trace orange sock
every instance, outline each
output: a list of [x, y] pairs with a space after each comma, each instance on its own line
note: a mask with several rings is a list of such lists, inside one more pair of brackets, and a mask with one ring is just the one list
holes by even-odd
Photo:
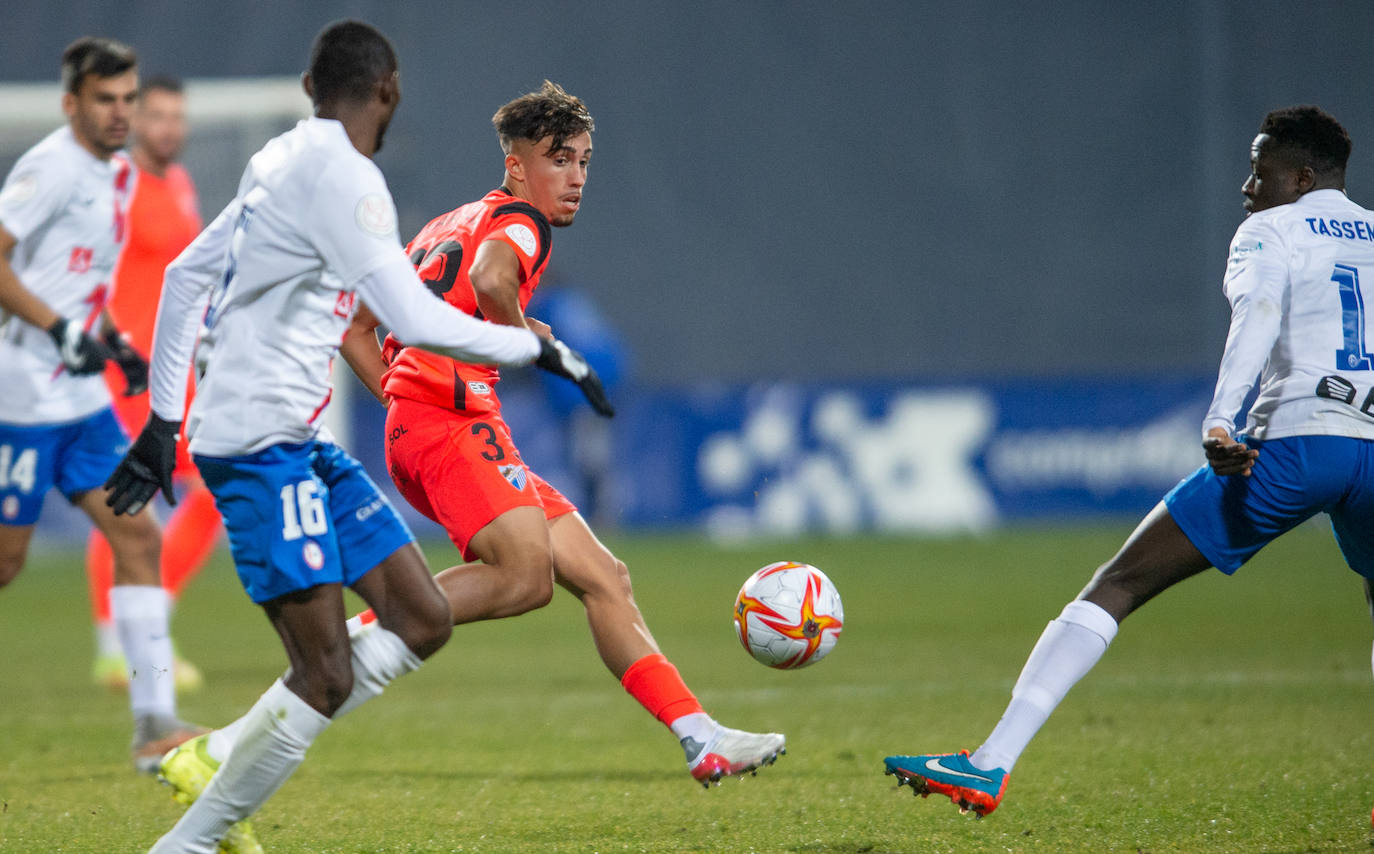
[[682, 716], [704, 711], [697, 699], [686, 686], [675, 666], [661, 654], [655, 653], [646, 656], [633, 663], [626, 671], [621, 680], [624, 689], [661, 722], [668, 726]]
[[113, 582], [113, 554], [108, 542], [98, 530], [93, 529], [88, 539], [86, 558], [86, 563], [93, 618], [98, 623], [108, 622], [112, 620], [109, 595]]
[[218, 541], [222, 524], [211, 493], [201, 485], [184, 493], [167, 524], [164, 534], [160, 568], [162, 584], [174, 601], [185, 587], [207, 562]]
[[376, 616], [374, 611], [370, 608], [368, 608], [356, 615], [354, 619], [358, 620], [360, 626], [364, 626], [376, 621]]

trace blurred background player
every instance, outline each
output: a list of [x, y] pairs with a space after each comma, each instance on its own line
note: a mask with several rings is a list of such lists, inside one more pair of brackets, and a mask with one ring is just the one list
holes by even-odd
[[69, 121], [25, 153], [8, 176], [0, 196], [0, 385], [5, 392], [0, 417], [0, 587], [12, 580], [22, 568], [46, 492], [53, 486], [89, 516], [111, 545], [114, 587], [108, 597], [115, 631], [126, 654], [131, 706], [135, 722], [133, 760], [140, 771], [153, 772], [163, 752], [201, 731], [176, 718], [168, 621], [169, 600], [158, 579], [160, 532], [155, 516], [118, 517], [106, 506], [103, 486], [129, 442], [111, 409], [111, 395], [99, 375], [109, 357], [116, 362], [131, 393], [147, 389], [147, 363], [121, 338], [106, 309], [112, 273], [127, 232], [131, 167], [117, 152], [124, 146], [139, 87], [134, 51], [109, 39], [83, 38], [70, 45], [62, 56], [63, 110]]
[[[1233, 312], [1212, 402], [1201, 426], [1206, 463], [1182, 481], [1150, 512], [1119, 550], [1040, 636], [1014, 686], [1010, 704], [986, 741], [973, 753], [887, 756], [885, 769], [920, 794], [939, 793], [982, 816], [998, 808], [1014, 763], [1071, 687], [1093, 668], [1114, 638], [1121, 621], [1162, 591], [1213, 566], [1230, 575], [1272, 540], [1320, 512], [1327, 513], [1347, 565], [1364, 578], [1366, 597], [1374, 609], [1374, 423], [1367, 410], [1374, 395], [1374, 355], [1367, 350], [1371, 335], [1363, 290], [1374, 277], [1374, 213], [1352, 202], [1343, 192], [1351, 138], [1334, 118], [1314, 106], [1271, 111], [1250, 146], [1251, 173], [1241, 188], [1249, 217], [1239, 226], [1231, 243], [1223, 287]], [[1245, 417], [1244, 405], [1258, 378], [1258, 396]]]
[[[526, 330], [483, 323], [431, 299], [399, 247], [394, 203], [373, 157], [401, 97], [395, 50], [379, 31], [357, 20], [328, 25], [315, 40], [303, 84], [315, 114], [269, 142], [248, 162], [235, 198], [167, 269], [156, 327], [150, 419], [108, 482], [112, 509], [135, 518], [158, 489], [169, 490], [185, 403], [185, 377], [194, 351], [198, 381], [195, 399], [186, 416], [191, 453], [222, 513], [237, 571], [250, 598], [261, 606], [283, 643], [290, 666], [245, 715], [221, 733], [234, 746], [221, 763], [206, 763], [209, 737], [163, 758], [162, 775], [191, 806], [154, 852], [261, 851], [245, 821], [294, 771], [332, 718], [367, 700], [443, 646], [451, 631], [448, 607], [406, 525], [357, 462], [334, 443], [321, 418], [332, 395], [330, 365], [361, 297], [406, 338], [459, 358], [538, 366], [578, 380], [593, 398], [601, 388], [581, 357]], [[341, 589], [347, 584], [377, 613], [377, 621], [349, 636]]]
[[[195, 187], [187, 170], [178, 161], [187, 137], [185, 98], [180, 80], [157, 75], [143, 80], [133, 114], [131, 156], [137, 173], [128, 212], [128, 235], [115, 272], [115, 289], [107, 308], [125, 339], [138, 353], [151, 353], [154, 323], [165, 268], [202, 229]], [[165, 525], [161, 557], [161, 582], [174, 606], [186, 584], [212, 555], [222, 527], [212, 498], [181, 443], [178, 447], [176, 477], [180, 487], [178, 504]], [[127, 686], [127, 666], [110, 616], [109, 592], [113, 577], [113, 557], [107, 540], [95, 529], [88, 540], [87, 567], [96, 632], [97, 654], [92, 673], [96, 682], [113, 689]], [[116, 414], [128, 434], [138, 434], [149, 417], [149, 398], [146, 393], [128, 394], [116, 365], [105, 369]], [[174, 677], [177, 690], [194, 690], [202, 684], [202, 676], [194, 665], [175, 654]]]
[[[691, 775], [705, 784], [773, 762], [786, 746], [781, 733], [754, 734], [721, 726], [706, 714], [673, 665], [662, 655], [634, 600], [627, 568], [599, 541], [571, 502], [525, 466], [504, 422], [495, 389], [500, 376], [493, 366], [459, 362], [406, 346], [402, 336], [389, 335], [380, 353], [374, 333], [376, 319], [362, 311], [341, 350], [369, 389], [387, 405], [387, 462], [392, 478], [409, 503], [445, 528], [468, 562], [437, 574], [457, 624], [516, 615], [549, 604], [555, 581], [582, 601], [599, 655], [626, 690], [680, 739]], [[571, 225], [579, 209], [592, 149], [593, 120], [582, 102], [547, 80], [541, 89], [503, 105], [493, 118], [505, 159], [503, 186], [428, 223], [406, 249], [433, 294], [468, 314], [549, 335], [549, 327], [523, 313], [548, 263], [553, 228]]]

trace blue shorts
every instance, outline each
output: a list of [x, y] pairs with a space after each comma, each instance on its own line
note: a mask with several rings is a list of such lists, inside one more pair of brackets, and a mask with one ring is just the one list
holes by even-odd
[[107, 407], [83, 419], [58, 424], [40, 425], [0, 424], [0, 524], [19, 526], [34, 525], [38, 520], [46, 493], [54, 486], [71, 502], [90, 490], [102, 488], [129, 447], [129, 439], [111, 409]]
[[1334, 436], [1303, 436], [1263, 441], [1241, 439], [1252, 448], [1260, 450], [1250, 477], [1218, 477], [1206, 464], [1177, 485], [1164, 499], [1171, 516], [1198, 550], [1216, 567], [1229, 575], [1272, 540], [1321, 511], [1330, 515], [1335, 537], [1350, 568], [1366, 578], [1374, 579], [1374, 441]]
[[250, 598], [259, 604], [292, 592], [330, 583], [353, 584], [398, 549], [415, 541], [409, 529], [358, 462], [333, 443], [313, 442], [275, 445], [257, 453], [233, 457], [193, 456], [222, 516], [239, 577]]

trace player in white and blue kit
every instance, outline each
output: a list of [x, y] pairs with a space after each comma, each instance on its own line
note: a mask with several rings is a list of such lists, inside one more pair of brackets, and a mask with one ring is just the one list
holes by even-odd
[[[234, 746], [218, 769], [196, 757], [209, 743], [168, 755], [162, 771], [191, 807], [154, 852], [261, 851], [244, 820], [285, 781], [332, 718], [359, 705], [440, 648], [450, 634], [450, 611], [407, 527], [355, 460], [332, 442], [319, 419], [330, 397], [330, 366], [360, 300], [406, 341], [459, 359], [541, 367], [574, 379], [595, 402], [605, 403], [599, 382], [580, 356], [527, 330], [479, 322], [435, 299], [421, 283], [400, 246], [393, 202], [380, 171], [371, 160], [400, 98], [396, 57], [388, 41], [370, 25], [347, 20], [328, 26], [316, 39], [304, 83], [316, 114], [270, 142], [249, 161], [236, 197], [167, 270], [154, 339], [151, 419], [110, 481], [115, 511], [137, 513], [158, 488], [169, 489], [186, 374], [198, 325], [201, 331], [194, 357], [198, 387], [187, 421], [190, 449], [225, 523], [238, 573], [250, 597], [262, 606], [283, 640], [290, 668], [244, 717], [214, 735]], [[376, 611], [378, 622], [348, 635], [341, 587], [350, 586]]]
[[124, 144], [138, 85], [135, 53], [126, 46], [108, 39], [80, 38], [62, 55], [63, 109], [69, 121], [22, 155], [0, 190], [0, 442], [0, 588], [21, 571], [46, 493], [54, 487], [90, 517], [113, 547], [115, 579], [110, 598], [113, 621], [126, 655], [135, 732], [132, 757], [139, 770], [152, 772], [165, 751], [202, 731], [177, 719], [173, 681], [167, 676], [174, 661], [168, 631], [169, 600], [159, 581], [160, 528], [154, 516], [118, 517], [107, 508], [103, 486], [129, 443], [111, 409], [111, 398], [101, 375], [106, 359], [114, 357], [125, 375], [129, 395], [146, 389], [148, 363], [123, 341], [106, 311], [135, 177], [129, 164], [118, 152]]
[[[1012, 691], [1012, 701], [989, 737], [975, 753], [888, 756], [885, 769], [919, 793], [945, 794], [963, 809], [986, 815], [999, 805], [1010, 771], [1026, 746], [1070, 688], [1096, 664], [1116, 634], [1119, 622], [1160, 592], [1213, 566], [1230, 575], [1272, 539], [1320, 512], [1327, 513], [1347, 565], [1365, 579], [1366, 592], [1374, 606], [1374, 342], [1366, 294], [1374, 298], [1374, 213], [1352, 202], [1344, 193], [1345, 170], [1352, 143], [1339, 122], [1316, 107], [1301, 106], [1270, 112], [1251, 146], [1251, 172], [1242, 189], [1250, 216], [1236, 229], [1223, 284], [1233, 313], [1213, 400], [1202, 424], [1206, 464], [1172, 490], [1040, 637]], [[1258, 394], [1240, 435], [1236, 426], [1258, 377]]]

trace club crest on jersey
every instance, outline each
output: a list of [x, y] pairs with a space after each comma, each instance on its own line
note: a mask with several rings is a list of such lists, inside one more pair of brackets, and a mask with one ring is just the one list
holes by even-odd
[[537, 240], [530, 228], [522, 223], [515, 223], [505, 227], [505, 233], [527, 257], [534, 257], [538, 247]]
[[302, 549], [302, 557], [307, 566], [311, 569], [317, 571], [323, 568], [324, 564], [324, 553], [320, 546], [313, 540], [307, 540]]
[[491, 388], [489, 384], [481, 381], [468, 381], [467, 386], [469, 391], [474, 394], [483, 396], [491, 394]]
[[523, 490], [527, 482], [527, 474], [526, 470], [522, 465], [516, 464], [507, 464], [499, 467], [499, 471], [504, 478], [517, 490]]
[[13, 178], [0, 194], [0, 204], [8, 206], [16, 206], [24, 204], [36, 196], [38, 189], [38, 177], [32, 173], [26, 173]]
[[355, 209], [355, 219], [357, 224], [363, 231], [386, 238], [396, 232], [397, 226], [393, 206], [386, 197], [378, 193], [369, 193], [360, 199]]

